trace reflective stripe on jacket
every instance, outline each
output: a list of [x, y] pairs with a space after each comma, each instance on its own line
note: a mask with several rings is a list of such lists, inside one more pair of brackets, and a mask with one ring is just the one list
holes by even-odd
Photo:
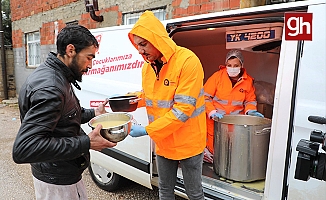
[[148, 41], [163, 54], [162, 60], [164, 64], [157, 77], [149, 62], [145, 63], [142, 70], [142, 84], [143, 92], [141, 96], [143, 102], [139, 102], [139, 105], [145, 105], [147, 110], [148, 118], [150, 123], [146, 128], [147, 133], [154, 141], [156, 145], [156, 153], [161, 156], [171, 159], [178, 160], [188, 158], [202, 153], [206, 145], [206, 127], [205, 106], [203, 84], [204, 74], [201, 63], [197, 56], [192, 51], [176, 45], [173, 40], [169, 37], [162, 23], [149, 12], [145, 12], [140, 18], [129, 34], [129, 38], [136, 48], [137, 48], [133, 41], [133, 34], [140, 36]]
[[[257, 106], [255, 91], [253, 84], [253, 78], [249, 76], [244, 68], [242, 68], [243, 75], [239, 79], [237, 83], [233, 87], [225, 66], [220, 66], [220, 70], [214, 73], [206, 82], [204, 86], [205, 93], [205, 97], [206, 113], [208, 114], [215, 110], [222, 114], [245, 114], [249, 110], [257, 110], [256, 106]], [[214, 120], [207, 118], [207, 146], [209, 150], [213, 153], [214, 130]]]

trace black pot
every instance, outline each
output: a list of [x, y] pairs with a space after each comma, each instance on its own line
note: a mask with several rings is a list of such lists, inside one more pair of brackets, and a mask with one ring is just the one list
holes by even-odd
[[109, 103], [112, 111], [115, 112], [131, 112], [136, 110], [138, 105], [138, 101], [140, 100], [137, 96], [133, 95], [125, 95], [123, 96], [117, 96], [109, 98]]

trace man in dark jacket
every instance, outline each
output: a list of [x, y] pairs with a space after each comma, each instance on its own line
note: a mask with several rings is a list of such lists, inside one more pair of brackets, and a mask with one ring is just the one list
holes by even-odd
[[71, 200], [80, 199], [87, 199], [86, 191], [82, 181], [82, 174], [89, 164], [89, 150], [91, 149], [100, 151], [105, 148], [115, 147], [116, 143], [111, 143], [100, 135], [101, 124], [92, 131], [87, 136], [80, 127], [81, 123], [85, 123], [95, 116], [106, 112], [104, 106], [106, 101], [95, 109], [85, 109], [81, 107], [71, 84], [80, 90], [80, 87], [77, 82], [82, 80], [82, 75], [90, 69], [92, 60], [98, 47], [98, 43], [94, 36], [85, 27], [77, 25], [71, 25], [62, 29], [58, 35], [57, 40], [57, 54], [51, 52], [44, 63], [39, 66], [27, 79], [21, 89], [19, 96], [19, 105], [21, 122], [22, 123], [13, 146], [13, 158], [16, 163], [31, 163], [36, 199], [48, 200], [49, 199], [67, 199]]

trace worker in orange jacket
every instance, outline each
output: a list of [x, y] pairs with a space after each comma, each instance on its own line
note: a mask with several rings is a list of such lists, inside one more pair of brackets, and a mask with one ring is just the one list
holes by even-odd
[[174, 41], [169, 37], [167, 32], [163, 25], [154, 15], [151, 11], [146, 11], [140, 17], [128, 35], [131, 42], [143, 57], [146, 61], [142, 69], [142, 92], [138, 95], [142, 99], [137, 106], [146, 106], [149, 123], [146, 127], [138, 125], [133, 125], [129, 134], [132, 138], [147, 135], [156, 143], [157, 164], [159, 179], [159, 194], [160, 200], [168, 200], [175, 199], [174, 190], [176, 183], [177, 171], [179, 163], [182, 169], [183, 176], [186, 193], [190, 199], [202, 200], [204, 197], [201, 178], [202, 172], [203, 152], [206, 145], [206, 121], [204, 91], [203, 86], [204, 72], [199, 58], [190, 50], [176, 45]]
[[227, 53], [225, 66], [219, 66], [219, 71], [215, 72], [206, 82], [204, 86], [205, 94], [205, 101], [207, 117], [207, 149], [210, 151], [205, 153], [211, 153], [206, 160], [204, 161], [212, 162], [212, 154], [214, 154], [214, 149], [213, 145], [214, 137], [214, 120], [222, 119], [224, 115], [241, 114], [254, 115], [252, 116], [265, 117], [257, 111], [257, 105], [254, 85], [253, 84], [253, 78], [248, 75], [243, 67], [243, 61], [244, 61], [242, 53], [238, 50], [232, 50]]

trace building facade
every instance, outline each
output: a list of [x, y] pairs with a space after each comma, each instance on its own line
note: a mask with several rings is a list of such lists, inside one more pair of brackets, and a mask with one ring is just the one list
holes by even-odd
[[241, 8], [257, 6], [266, 4], [265, 0], [131, 0], [133, 1], [117, 0], [115, 1], [109, 0], [37, 0], [33, 1], [23, 0], [11, 0], [12, 28], [14, 67], [14, 75], [16, 87], [16, 93], [18, 93], [27, 76], [41, 63], [44, 61], [50, 51], [56, 51], [56, 37], [59, 31], [68, 24], [73, 23], [82, 25], [90, 29], [112, 26], [116, 26], [135, 23], [142, 12], [146, 10], [152, 10], [160, 20], [177, 18], [187, 16]]

